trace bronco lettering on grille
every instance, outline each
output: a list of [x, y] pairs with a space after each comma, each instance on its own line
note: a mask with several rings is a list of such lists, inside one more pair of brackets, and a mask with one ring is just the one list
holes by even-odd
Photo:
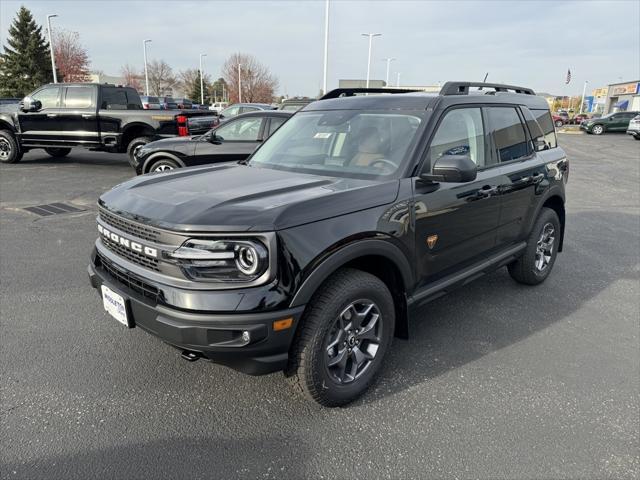
[[143, 245], [134, 241], [121, 236], [103, 227], [102, 225], [98, 224], [98, 231], [106, 238], [113, 242], [117, 243], [126, 248], [138, 253], [140, 253], [153, 258], [157, 258], [158, 254], [157, 249]]

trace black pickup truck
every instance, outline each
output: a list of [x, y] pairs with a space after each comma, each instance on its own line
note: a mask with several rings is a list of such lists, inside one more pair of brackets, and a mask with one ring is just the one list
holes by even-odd
[[25, 98], [17, 105], [4, 106], [0, 111], [0, 161], [6, 163], [17, 163], [26, 151], [35, 148], [44, 148], [47, 153], [55, 157], [62, 157], [68, 154], [73, 147], [82, 147], [100, 151], [127, 152], [131, 159], [136, 148], [157, 139], [174, 136], [185, 136], [204, 133], [219, 123], [215, 113], [194, 110], [184, 111], [161, 111], [143, 110], [140, 98], [135, 89], [109, 84], [81, 83], [46, 84]]

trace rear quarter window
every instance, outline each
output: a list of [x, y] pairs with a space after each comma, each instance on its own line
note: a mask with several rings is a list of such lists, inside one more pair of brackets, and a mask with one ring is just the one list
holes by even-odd
[[550, 148], [557, 148], [557, 141], [554, 124], [549, 110], [542, 110], [532, 109], [531, 112], [534, 116], [540, 126], [541, 127], [545, 137], [545, 141], [546, 141]]

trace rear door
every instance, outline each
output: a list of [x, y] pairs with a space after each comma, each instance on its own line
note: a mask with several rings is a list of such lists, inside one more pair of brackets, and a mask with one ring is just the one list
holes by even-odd
[[215, 136], [208, 140], [199, 141], [196, 147], [194, 159], [189, 161], [190, 165], [230, 161], [237, 161], [246, 159], [262, 142], [265, 120], [264, 116], [254, 115], [247, 117], [234, 118], [214, 130]]
[[94, 86], [71, 85], [64, 87], [63, 94], [62, 107], [58, 117], [62, 131], [61, 133], [66, 141], [74, 144], [91, 146], [100, 143], [100, 138], [98, 126], [97, 105], [97, 88]]
[[632, 112], [619, 112], [615, 114], [613, 119], [609, 127], [610, 131], [626, 131], [629, 124], [631, 120], [636, 114]]
[[53, 143], [60, 138], [60, 125], [57, 118], [60, 110], [61, 96], [62, 88], [58, 85], [47, 85], [34, 92], [30, 97], [34, 100], [41, 102], [41, 109], [36, 112], [28, 112], [18, 111], [18, 117], [23, 145], [45, 145]]

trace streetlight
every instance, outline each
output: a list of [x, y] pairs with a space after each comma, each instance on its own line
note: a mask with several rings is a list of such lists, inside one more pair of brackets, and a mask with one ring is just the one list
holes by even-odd
[[401, 72], [397, 72], [396, 88], [397, 87], [401, 86], [400, 85], [400, 78]]
[[582, 95], [582, 99], [579, 112], [581, 115], [583, 112], [584, 105], [586, 90], [588, 82], [589, 81], [585, 81], [584, 83]]
[[329, 0], [326, 0], [325, 7], [325, 25], [324, 48], [324, 54], [323, 77], [323, 94], [327, 94], [327, 86], [328, 64], [328, 47], [329, 25]]
[[393, 57], [388, 57], [390, 58], [384, 58], [383, 61], [386, 61], [386, 80], [385, 82], [387, 87], [389, 85], [389, 81], [390, 65], [391, 61], [393, 61], [397, 59]]
[[238, 65], [238, 103], [242, 103], [241, 90], [241, 66], [242, 66], [239, 62]]
[[367, 67], [366, 87], [369, 88], [370, 76], [371, 53], [372, 49], [372, 41], [373, 37], [381, 36], [381, 34], [379, 33], [363, 33], [362, 36], [365, 36], [369, 38], [368, 60]]
[[49, 39], [51, 59], [53, 74], [53, 83], [57, 83], [57, 77], [55, 61], [54, 50], [52, 41], [51, 18], [58, 17], [59, 16], [56, 14], [47, 15], [48, 34]]
[[151, 43], [151, 39], [145, 39], [143, 42], [144, 65], [145, 79], [145, 85], [146, 89], [145, 91], [145, 95], [149, 96], [149, 81], [148, 77], [147, 58], [147, 43]]
[[208, 54], [203, 54], [201, 53], [199, 57], [200, 65], [200, 76], [201, 96], [201, 105], [204, 105], [204, 88], [203, 73], [202, 58]]

